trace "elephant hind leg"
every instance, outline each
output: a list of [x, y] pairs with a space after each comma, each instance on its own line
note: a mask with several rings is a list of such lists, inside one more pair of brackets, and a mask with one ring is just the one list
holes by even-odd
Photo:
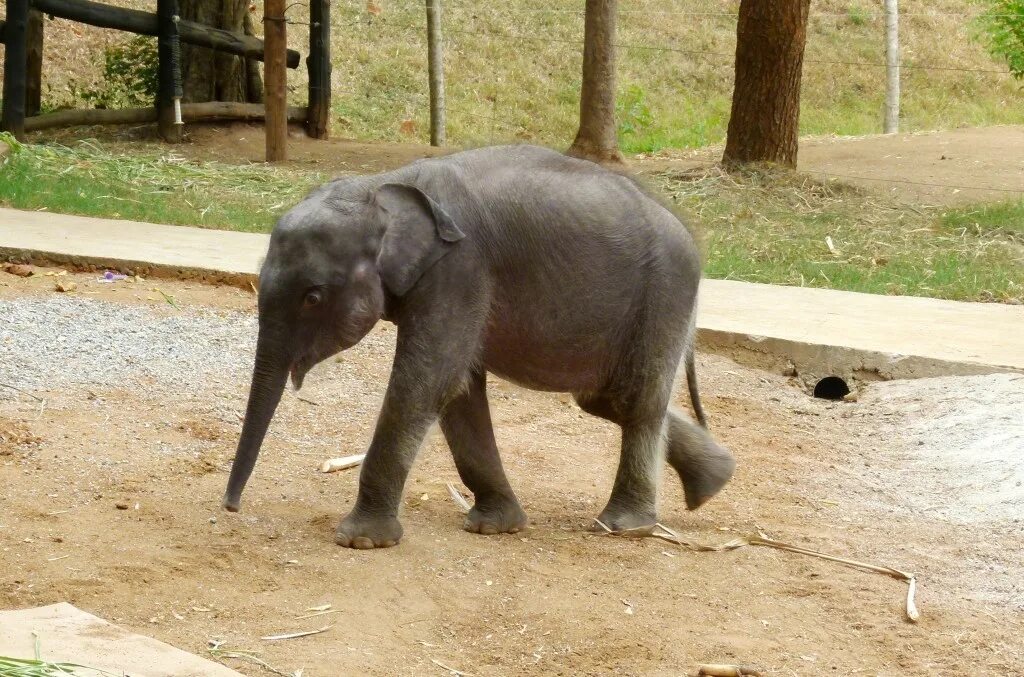
[[495, 441], [486, 394], [486, 373], [476, 370], [470, 377], [465, 390], [447, 404], [440, 418], [441, 427], [452, 453], [461, 479], [474, 494], [475, 504], [468, 514], [463, 527], [468, 531], [483, 534], [516, 533], [526, 526], [527, 518], [506, 477]]
[[576, 398], [583, 411], [618, 424], [622, 429], [620, 458], [611, 495], [606, 506], [598, 518], [602, 524], [614, 531], [626, 530], [653, 525], [657, 520], [657, 487], [664, 451], [664, 417], [665, 405], [661, 403], [640, 403], [606, 394], [578, 394]]
[[677, 412], [670, 409], [667, 414], [667, 431], [668, 435], [667, 460], [680, 476], [684, 489], [687, 508], [691, 510], [697, 509], [720, 491], [732, 476], [735, 468], [735, 460], [729, 451], [715, 442], [705, 429], [691, 423]]

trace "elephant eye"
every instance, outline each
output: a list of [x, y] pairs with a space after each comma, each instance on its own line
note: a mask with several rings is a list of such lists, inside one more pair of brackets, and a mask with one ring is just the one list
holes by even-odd
[[304, 298], [304, 307], [309, 308], [319, 305], [322, 301], [322, 294], [318, 290], [308, 291]]

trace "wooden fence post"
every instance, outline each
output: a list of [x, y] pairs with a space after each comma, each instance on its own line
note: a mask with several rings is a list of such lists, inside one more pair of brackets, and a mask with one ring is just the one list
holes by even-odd
[[29, 9], [29, 0], [6, 0], [6, 23], [4, 35], [5, 43], [2, 117], [0, 128], [11, 133], [20, 141], [25, 135], [27, 48], [26, 38]]
[[42, 72], [44, 33], [44, 15], [38, 10], [30, 7], [27, 20], [26, 47], [27, 56], [26, 77], [26, 116], [34, 116], [40, 114], [41, 104]]
[[897, 134], [899, 127], [900, 105], [900, 59], [899, 36], [898, 0], [885, 0], [886, 34], [886, 70], [887, 74], [886, 105], [884, 128], [884, 134]]
[[442, 41], [441, 16], [442, 12], [441, 0], [426, 0], [428, 49], [428, 65], [430, 96], [430, 142], [432, 146], [443, 146], [446, 141], [445, 98]]
[[310, 53], [307, 59], [308, 77], [308, 117], [306, 123], [307, 136], [318, 139], [327, 139], [329, 135], [329, 122], [331, 110], [331, 71], [332, 67], [330, 53], [330, 0], [311, 0], [310, 9]]
[[283, 162], [287, 160], [287, 124], [286, 49], [285, 0], [266, 0], [264, 7], [264, 51], [265, 106], [266, 162]]
[[158, 90], [156, 103], [160, 136], [167, 142], [178, 143], [183, 140], [183, 125], [180, 112], [180, 104], [183, 94], [182, 89], [180, 65], [180, 47], [178, 30], [179, 12], [177, 0], [157, 0], [158, 32]]

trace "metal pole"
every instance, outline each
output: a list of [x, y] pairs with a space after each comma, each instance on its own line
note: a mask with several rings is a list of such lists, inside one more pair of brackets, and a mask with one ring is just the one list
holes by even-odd
[[441, 22], [442, 16], [441, 0], [426, 0], [427, 22], [429, 87], [430, 91], [430, 142], [432, 146], [443, 146], [446, 141], [445, 100]]
[[178, 25], [180, 19], [177, 0], [157, 0], [157, 11], [159, 24], [158, 47], [159, 60], [157, 106], [158, 112], [158, 126], [163, 140], [174, 143], [182, 141], [183, 135], [183, 125], [180, 106], [182, 95], [180, 48]]
[[886, 70], [887, 74], [886, 105], [884, 128], [885, 134], [894, 134], [898, 132], [900, 111], [900, 62], [898, 0], [885, 0], [886, 34]]

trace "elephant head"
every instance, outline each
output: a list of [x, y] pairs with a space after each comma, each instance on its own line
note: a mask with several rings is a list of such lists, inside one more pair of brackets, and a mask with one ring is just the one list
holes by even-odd
[[356, 179], [329, 185], [317, 191], [280, 218], [271, 236], [268, 253], [260, 271], [258, 298], [259, 328], [254, 367], [245, 418], [222, 506], [231, 511], [239, 510], [241, 493], [253, 469], [263, 441], [289, 376], [298, 390], [310, 368], [359, 342], [385, 314], [387, 304], [406, 295], [428, 268], [465, 236], [439, 205], [416, 187], [396, 182], [368, 188], [365, 181]]

